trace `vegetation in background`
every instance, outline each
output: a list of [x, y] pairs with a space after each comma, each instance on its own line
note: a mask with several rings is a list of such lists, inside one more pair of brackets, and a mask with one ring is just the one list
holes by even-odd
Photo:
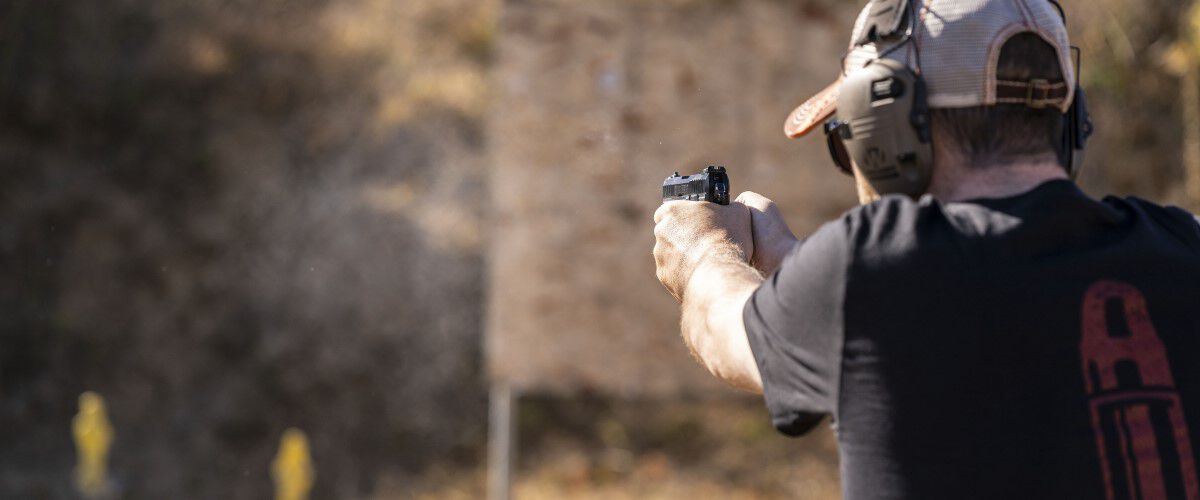
[[1082, 183], [1094, 194], [1133, 194], [1157, 200], [1200, 208], [1187, 198], [1184, 189], [1183, 143], [1184, 117], [1186, 110], [1195, 109], [1200, 103], [1182, 101], [1181, 80], [1165, 62], [1175, 42], [1188, 37], [1186, 25], [1180, 22], [1192, 3], [1167, 0], [1134, 1], [1124, 0], [1099, 0], [1094, 2], [1066, 2], [1073, 42], [1082, 48], [1082, 82], [1087, 91], [1097, 129], [1089, 148]]

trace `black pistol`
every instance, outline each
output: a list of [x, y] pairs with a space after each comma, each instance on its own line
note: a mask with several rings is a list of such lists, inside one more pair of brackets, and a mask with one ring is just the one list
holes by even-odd
[[724, 166], [709, 166], [700, 173], [681, 177], [677, 171], [663, 182], [663, 201], [683, 200], [696, 201], [708, 201], [727, 206], [730, 202], [730, 190], [729, 177]]

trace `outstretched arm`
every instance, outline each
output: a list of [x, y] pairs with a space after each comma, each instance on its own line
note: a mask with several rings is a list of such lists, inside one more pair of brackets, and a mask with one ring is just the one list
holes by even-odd
[[763, 281], [763, 274], [773, 272], [796, 241], [771, 201], [752, 193], [745, 193], [729, 206], [692, 202], [668, 202], [655, 213], [655, 255], [658, 278], [682, 305], [681, 335], [694, 356], [716, 377], [740, 389], [756, 393], [762, 393], [761, 378], [747, 338], [742, 314], [747, 300]]
[[712, 257], [698, 268], [689, 281], [683, 297], [681, 316], [681, 334], [694, 356], [715, 376], [737, 388], [758, 394], [762, 394], [762, 381], [749, 345], [743, 320], [743, 311], [746, 301], [762, 282], [762, 276], [744, 261], [731, 258]]

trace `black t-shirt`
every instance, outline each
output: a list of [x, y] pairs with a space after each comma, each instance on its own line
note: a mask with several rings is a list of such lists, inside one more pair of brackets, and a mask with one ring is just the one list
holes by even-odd
[[796, 248], [748, 301], [744, 313], [747, 334], [762, 377], [766, 402], [775, 426], [784, 434], [799, 435], [814, 427], [823, 415], [832, 415], [840, 450], [845, 499], [1051, 499], [1198, 498], [1197, 455], [1200, 443], [1200, 227], [1189, 213], [1134, 198], [1092, 200], [1067, 181], [1051, 181], [1016, 197], [949, 203], [892, 196], [853, 210], [825, 226]]

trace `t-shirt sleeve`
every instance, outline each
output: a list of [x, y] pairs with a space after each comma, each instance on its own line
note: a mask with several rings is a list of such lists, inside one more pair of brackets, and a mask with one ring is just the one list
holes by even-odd
[[746, 333], [763, 382], [764, 397], [774, 425], [781, 432], [790, 436], [798, 436], [812, 430], [824, 415], [835, 413], [838, 396], [843, 340], [843, 305], [848, 257], [848, 234], [846, 221], [842, 219], [825, 225], [807, 240], [796, 246], [777, 271], [760, 286], [746, 303], [743, 314]]

